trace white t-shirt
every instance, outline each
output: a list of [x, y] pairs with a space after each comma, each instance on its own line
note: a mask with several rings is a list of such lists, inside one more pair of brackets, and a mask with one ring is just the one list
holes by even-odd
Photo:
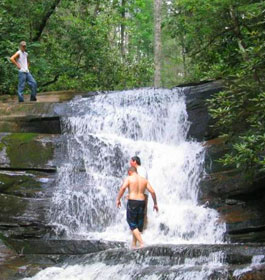
[[28, 53], [26, 52], [22, 52], [20, 49], [18, 52], [17, 50], [17, 54], [19, 54], [19, 56], [17, 60], [18, 64], [19, 63], [21, 67], [19, 70], [19, 72], [24, 72], [28, 73], [29, 72], [28, 65], [28, 61], [27, 56], [28, 58]]
[[[143, 166], [138, 166], [137, 168], [137, 172], [139, 176], [144, 177], [147, 181], [148, 179], [148, 174], [146, 170]], [[145, 194], [148, 195], [149, 191], [148, 193], [147, 189], [145, 189]]]
[[137, 168], [137, 172], [139, 176], [143, 177], [148, 180], [148, 175], [146, 169], [142, 166], [138, 166]]

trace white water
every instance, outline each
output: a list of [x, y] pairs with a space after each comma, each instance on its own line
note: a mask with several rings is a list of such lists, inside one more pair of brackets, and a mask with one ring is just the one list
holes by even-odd
[[261, 264], [264, 264], [265, 262], [265, 255], [257, 255], [252, 257], [252, 261], [250, 265], [244, 268], [235, 270], [233, 273], [233, 276], [235, 276], [237, 280], [237, 278], [245, 273], [249, 272], [256, 268]]
[[142, 163], [148, 171], [150, 181], [157, 194], [160, 212], [156, 215], [152, 210], [153, 203], [150, 195], [148, 214], [148, 228], [143, 235], [147, 243], [218, 243], [223, 241], [224, 225], [218, 222], [218, 215], [216, 211], [197, 204], [198, 184], [203, 171], [204, 149], [200, 143], [186, 140], [186, 135], [189, 127], [184, 98], [179, 90], [165, 90], [143, 89], [132, 91], [120, 92], [97, 96], [93, 99], [77, 99], [72, 102], [71, 107], [73, 116], [64, 119], [65, 130], [68, 135], [68, 143], [67, 152], [69, 158], [66, 163], [59, 168], [59, 175], [58, 186], [53, 200], [52, 217], [52, 223], [58, 227], [58, 232], [62, 230], [68, 238], [101, 238], [111, 240], [128, 240], [130, 234], [125, 217], [125, 199], [121, 210], [116, 210], [115, 201], [122, 180], [126, 175], [130, 157], [136, 154], [140, 156]]
[[[222, 243], [225, 230], [225, 225], [219, 222], [217, 211], [198, 204], [198, 183], [203, 174], [204, 152], [203, 146], [195, 141], [188, 141], [186, 137], [189, 126], [184, 97], [180, 89], [170, 90], [139, 89], [96, 96], [92, 99], [78, 98], [71, 102], [71, 115], [63, 120], [65, 133], [67, 140], [66, 160], [58, 170], [59, 176], [51, 210], [51, 222], [57, 229], [58, 236], [71, 239], [100, 239], [125, 241], [129, 243], [131, 236], [125, 217], [125, 198], [121, 210], [116, 209], [115, 202], [119, 188], [126, 175], [129, 162], [131, 156], [137, 155], [141, 158], [143, 166], [147, 169], [150, 182], [157, 194], [159, 210], [158, 214], [152, 211], [153, 203], [149, 195], [148, 218], [148, 229], [143, 233], [143, 238], [146, 244], [170, 243], [175, 244]], [[99, 262], [94, 264], [69, 266], [62, 268], [49, 268], [38, 274], [34, 279], [115, 279], [114, 275], [120, 274], [119, 279], [134, 279], [128, 273], [138, 269], [136, 264], [108, 266], [103, 263]], [[207, 266], [198, 271], [181, 274], [178, 278], [174, 277], [166, 279], [206, 279], [211, 267], [221, 266], [221, 257], [203, 259]], [[192, 259], [183, 266], [186, 268], [197, 262]], [[146, 279], [161, 279], [155, 275], [148, 275]]]
[[[222, 257], [222, 253], [218, 252], [216, 253], [211, 253], [208, 257], [192, 258], [193, 259], [187, 258], [184, 262], [177, 265], [165, 266], [163, 271], [157, 270], [155, 267], [144, 261], [140, 264], [134, 261], [113, 265], [108, 265], [102, 262], [96, 262], [92, 264], [79, 265], [79, 264], [61, 267], [54, 267], [46, 269], [37, 274], [32, 280], [66, 280], [111, 280], [115, 279], [124, 280], [129, 280], [133, 279], [142, 280], [160, 280], [164, 279], [171, 280], [205, 280], [214, 275], [215, 272], [218, 276], [210, 279], [227, 279], [226, 267], [221, 263]], [[23, 280], [30, 279], [27, 278]]]

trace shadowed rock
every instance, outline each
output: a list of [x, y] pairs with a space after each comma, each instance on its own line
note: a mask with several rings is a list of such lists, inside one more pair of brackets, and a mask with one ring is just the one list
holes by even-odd
[[219, 92], [223, 89], [223, 85], [221, 81], [216, 81], [214, 82], [209, 82], [187, 87], [184, 90], [186, 101], [187, 111], [188, 115], [188, 119], [191, 123], [191, 125], [188, 133], [188, 137], [194, 138], [199, 141], [201, 141], [215, 138], [217, 135], [215, 131], [209, 125], [213, 124], [212, 120], [208, 112], [208, 109], [206, 104], [206, 100], [210, 98], [215, 93]]

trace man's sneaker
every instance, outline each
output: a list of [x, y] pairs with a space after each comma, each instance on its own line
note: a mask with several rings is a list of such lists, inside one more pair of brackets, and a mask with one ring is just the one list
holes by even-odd
[[31, 96], [30, 101], [37, 101], [37, 98], [36, 97], [32, 97]]

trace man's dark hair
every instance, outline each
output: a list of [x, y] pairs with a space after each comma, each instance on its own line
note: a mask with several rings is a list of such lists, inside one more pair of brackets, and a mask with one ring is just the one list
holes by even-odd
[[139, 157], [137, 156], [133, 156], [131, 159], [131, 160], [136, 162], [138, 164], [136, 165], [141, 165], [141, 161]]
[[128, 170], [129, 173], [130, 171], [133, 172], [137, 173], [137, 169], [134, 167], [130, 167]]

